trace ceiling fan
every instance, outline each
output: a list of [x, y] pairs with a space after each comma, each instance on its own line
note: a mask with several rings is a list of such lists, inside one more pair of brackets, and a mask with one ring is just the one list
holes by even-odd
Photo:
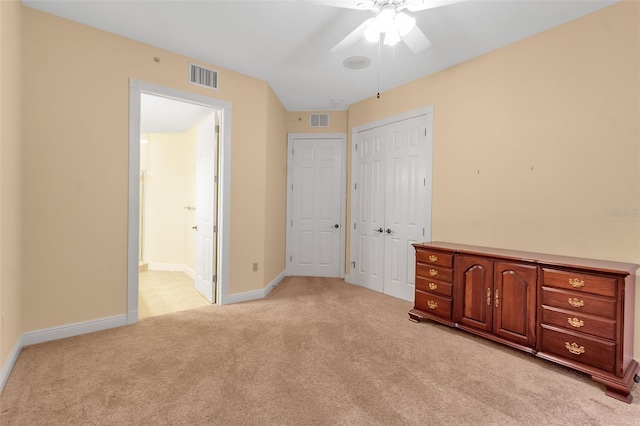
[[460, 2], [466, 0], [315, 0], [314, 3], [331, 6], [362, 10], [368, 10], [373, 12], [375, 16], [366, 20], [330, 50], [333, 52], [340, 51], [352, 45], [364, 36], [368, 42], [380, 42], [388, 46], [393, 46], [402, 40], [414, 53], [418, 53], [428, 48], [432, 44], [422, 31], [417, 27], [415, 18], [404, 12], [404, 10], [415, 12]]

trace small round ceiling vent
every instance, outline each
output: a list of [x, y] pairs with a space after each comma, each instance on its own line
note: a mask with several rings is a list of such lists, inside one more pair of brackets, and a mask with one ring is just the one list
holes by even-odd
[[343, 64], [346, 68], [356, 70], [365, 68], [369, 66], [371, 62], [369, 58], [361, 56], [356, 56], [345, 59], [343, 62]]

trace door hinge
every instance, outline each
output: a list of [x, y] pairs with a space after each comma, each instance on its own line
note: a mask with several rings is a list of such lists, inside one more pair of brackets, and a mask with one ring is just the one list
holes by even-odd
[[290, 221], [290, 226], [293, 227], [293, 220]]
[[426, 178], [424, 178], [423, 182], [423, 186], [426, 186]]
[[423, 228], [422, 233], [423, 236], [425, 236], [425, 228]]
[[221, 126], [217, 125], [215, 127], [215, 132], [218, 133], [220, 132], [220, 127]]
[[216, 176], [218, 175], [214, 176], [214, 183], [217, 184], [218, 182], [218, 176]]
[[427, 130], [425, 127], [424, 131], [424, 135], [427, 136]]
[[356, 228], [356, 224], [354, 221], [353, 227], [354, 231]]
[[354, 185], [354, 190], [357, 190], [357, 181]]
[[294, 154], [295, 150], [296, 149], [292, 148], [292, 157]]
[[357, 152], [358, 147], [357, 142], [355, 145], [355, 149]]
[[217, 282], [217, 275], [214, 274], [213, 277], [212, 282], [215, 283]]
[[292, 255], [290, 255], [290, 262], [292, 262]]
[[217, 233], [217, 229], [218, 229], [217, 225], [214, 225], [213, 230], [214, 233]]

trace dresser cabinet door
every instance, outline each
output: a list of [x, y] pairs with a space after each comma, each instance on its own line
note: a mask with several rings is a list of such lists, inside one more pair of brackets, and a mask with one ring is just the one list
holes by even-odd
[[494, 293], [493, 297], [494, 313], [494, 334], [519, 344], [529, 347], [534, 347], [535, 341], [536, 317], [536, 300], [537, 266], [497, 261], [494, 265]]
[[459, 255], [457, 258], [456, 270], [457, 294], [455, 298], [456, 308], [455, 310], [456, 322], [481, 330], [491, 332], [492, 328], [493, 298], [492, 299], [493, 261], [479, 257]]

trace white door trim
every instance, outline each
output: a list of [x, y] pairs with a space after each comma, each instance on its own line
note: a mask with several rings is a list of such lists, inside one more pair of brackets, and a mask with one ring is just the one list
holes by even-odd
[[[425, 222], [425, 242], [431, 241], [432, 221], [432, 203], [433, 179], [432, 175], [433, 169], [433, 119], [434, 105], [429, 105], [411, 111], [388, 117], [372, 122], [363, 124], [352, 128], [352, 151], [351, 160], [352, 182], [353, 184], [353, 171], [357, 169], [357, 156], [354, 152], [354, 145], [358, 139], [358, 133], [397, 122], [425, 115], [427, 120], [427, 145], [426, 150], [427, 184], [428, 204], [429, 210], [424, 212], [427, 216]], [[352, 224], [356, 222], [355, 212], [353, 208], [354, 202], [354, 194], [351, 187], [349, 188], [348, 195], [352, 206], [349, 221], [350, 247], [351, 256], [354, 256], [358, 251], [357, 242], [352, 236]], [[347, 282], [352, 284], [361, 285], [356, 278], [355, 274], [351, 273], [352, 264], [352, 260], [349, 258], [350, 270], [350, 275]]]
[[140, 171], [140, 95], [144, 93], [196, 104], [216, 109], [221, 113], [220, 156], [218, 180], [219, 190], [219, 215], [218, 219], [219, 229], [217, 254], [218, 276], [216, 288], [217, 295], [216, 299], [218, 304], [224, 304], [229, 303], [229, 261], [228, 256], [230, 244], [230, 215], [231, 117], [231, 103], [203, 96], [134, 79], [129, 79], [129, 158], [128, 201], [127, 286], [127, 324], [137, 323], [138, 319], [139, 230], [139, 182], [138, 178]]
[[[352, 128], [352, 137], [356, 135], [357, 133], [400, 121], [402, 121], [419, 116], [424, 115], [432, 114], [434, 109], [434, 105], [430, 105], [425, 107], [419, 108], [415, 110], [388, 117], [372, 122], [368, 123]], [[432, 140], [428, 140], [429, 146], [433, 145], [432, 144]]]
[[346, 179], [347, 137], [346, 133], [293, 133], [288, 134], [287, 157], [287, 205], [286, 228], [286, 274], [289, 275], [289, 268], [292, 244], [291, 240], [292, 204], [290, 187], [293, 183], [293, 156], [292, 152], [294, 139], [339, 139], [342, 147], [341, 182], [340, 205], [340, 214], [341, 220], [340, 235], [339, 274], [340, 278], [345, 278], [345, 241], [346, 235], [345, 228], [347, 227], [346, 214]]

